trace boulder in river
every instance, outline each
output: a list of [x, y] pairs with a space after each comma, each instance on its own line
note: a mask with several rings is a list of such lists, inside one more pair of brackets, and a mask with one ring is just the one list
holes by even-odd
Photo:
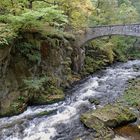
[[90, 111], [81, 115], [81, 121], [89, 128], [94, 130], [95, 132], [95, 139], [99, 140], [101, 139], [108, 140], [112, 140], [114, 136], [114, 133], [112, 129], [110, 129], [121, 125], [127, 124], [127, 123], [136, 121], [137, 118], [135, 114], [127, 107], [121, 106], [123, 105], [116, 104], [114, 105], [106, 105], [105, 107]]
[[97, 117], [87, 113], [86, 113], [81, 116], [81, 120], [85, 125], [86, 126], [89, 128], [93, 129], [94, 133], [95, 131], [95, 136], [94, 140], [102, 140], [100, 139], [108, 140], [112, 140], [114, 138], [114, 134], [113, 130], [108, 127], [105, 126], [104, 122]]
[[97, 109], [96, 110], [90, 111], [86, 113], [81, 116], [81, 120], [87, 125], [86, 121], [87, 122], [90, 122], [90, 125], [93, 126], [97, 124], [93, 124], [96, 122], [91, 120], [93, 120], [93, 119], [97, 118], [103, 122], [104, 122], [104, 124], [108, 127], [114, 128], [115, 127], [125, 124], [136, 121], [137, 117], [128, 107], [123, 106], [119, 104], [114, 104], [116, 105], [106, 105], [105, 107]]
[[99, 105], [100, 104], [100, 100], [96, 98], [90, 98], [89, 101], [91, 104]]

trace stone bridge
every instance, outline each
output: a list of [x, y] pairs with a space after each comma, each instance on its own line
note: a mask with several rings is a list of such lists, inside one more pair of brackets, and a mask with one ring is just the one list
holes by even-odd
[[140, 24], [130, 24], [126, 25], [116, 25], [100, 26], [88, 28], [86, 29], [84, 35], [83, 33], [77, 41], [76, 39], [76, 44], [79, 46], [81, 46], [85, 44], [87, 42], [96, 38], [103, 37], [103, 36], [118, 35], [131, 36], [140, 37]]
[[85, 28], [85, 29], [84, 33], [78, 33], [76, 39], [74, 46], [75, 46], [74, 48], [73, 63], [73, 70], [77, 72], [81, 71], [82, 68], [84, 63], [85, 55], [85, 49], [84, 47], [80, 47], [82, 46], [86, 43], [94, 39], [105, 36], [116, 35], [131, 36], [140, 37], [140, 24], [129, 24], [125, 25], [116, 25], [100, 26], [88, 28]]

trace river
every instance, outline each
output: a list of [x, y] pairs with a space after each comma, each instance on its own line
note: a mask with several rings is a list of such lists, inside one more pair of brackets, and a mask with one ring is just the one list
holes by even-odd
[[[93, 135], [91, 130], [84, 127], [84, 125], [80, 122], [79, 118], [80, 114], [81, 114], [90, 109], [96, 109], [96, 105], [89, 103], [89, 98], [94, 97], [98, 98], [101, 102], [99, 106], [101, 107], [108, 103], [113, 102], [120, 96], [121, 96], [127, 84], [126, 84], [129, 79], [134, 78], [140, 75], [140, 71], [136, 71], [134, 67], [140, 67], [140, 60], [133, 60], [126, 63], [118, 63], [99, 72], [83, 80], [78, 84], [75, 85], [66, 95], [65, 100], [51, 105], [33, 106], [28, 108], [26, 111], [19, 115], [11, 117], [0, 118], [0, 140], [73, 140], [77, 137], [79, 137], [83, 140], [92, 140], [92, 135]], [[44, 112], [45, 111], [52, 111], [52, 114], [38, 117], [37, 116], [38, 113]]]

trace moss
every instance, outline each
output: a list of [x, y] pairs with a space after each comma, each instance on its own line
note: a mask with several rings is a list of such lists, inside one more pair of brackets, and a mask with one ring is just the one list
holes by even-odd
[[48, 95], [41, 94], [40, 96], [34, 98], [32, 102], [30, 103], [37, 105], [51, 104], [56, 102], [64, 100], [64, 95], [52, 95], [48, 96]]
[[41, 93], [37, 93], [34, 95], [33, 96], [33, 97], [30, 102], [31, 102], [31, 104], [41, 105], [44, 104], [49, 104], [59, 101], [64, 100], [65, 96], [64, 93], [61, 89], [57, 88], [48, 88], [48, 90]]
[[28, 60], [28, 62], [32, 63], [36, 63], [37, 64], [41, 59], [41, 57], [39, 49], [40, 45], [38, 44], [41, 44], [37, 41], [33, 42], [33, 41], [28, 42], [27, 40], [19, 40], [15, 43], [15, 45], [16, 43], [15, 48], [19, 55], [20, 55]]
[[103, 60], [98, 59], [98, 60], [91, 57], [87, 56], [85, 60], [85, 63], [84, 68], [82, 72], [84, 75], [88, 74], [92, 74], [94, 72], [103, 68], [106, 64], [104, 63], [107, 63]]
[[115, 56], [114, 58], [115, 54], [113, 51], [112, 46], [111, 48], [110, 44], [106, 44], [106, 45], [103, 50], [103, 52], [104, 52], [106, 57], [107, 57], [108, 62], [111, 64], [114, 62]]
[[44, 111], [37, 114], [36, 113], [36, 117], [39, 117], [49, 115], [55, 112], [57, 110], [53, 110], [51, 111]]
[[130, 80], [129, 83], [128, 88], [125, 90], [124, 95], [122, 98], [131, 106], [136, 107], [140, 106], [140, 78], [136, 78], [138, 79]]
[[114, 136], [114, 132], [109, 128], [105, 126], [104, 122], [97, 117], [90, 114], [90, 113], [87, 113], [83, 114], [80, 118], [81, 120], [85, 125], [86, 126], [89, 128], [94, 130], [95, 132], [95, 138], [93, 138], [98, 140], [101, 139], [105, 139], [112, 140]]
[[0, 112], [0, 117], [10, 116], [17, 115], [21, 113], [27, 108], [27, 104], [24, 102], [23, 102], [16, 100], [17, 101], [13, 101], [8, 108], [7, 108]]
[[[102, 108], [101, 108], [85, 113], [84, 116], [88, 122], [92, 119], [96, 117], [104, 122], [105, 125], [112, 128], [112, 127], [116, 127], [122, 125], [122, 124], [126, 124], [130, 122], [136, 121], [137, 117], [136, 116], [131, 110], [126, 107], [119, 104], [114, 104], [116, 105], [107, 105]], [[93, 122], [93, 126], [95, 122], [90, 121], [91, 125], [90, 123], [91, 127]]]
[[101, 69], [107, 65], [112, 63], [114, 60], [114, 53], [111, 47], [106, 46], [103, 48], [96, 47], [91, 43], [92, 44], [88, 44], [85, 46], [86, 50], [86, 54], [84, 67], [82, 71], [82, 75], [87, 75], [91, 74], [96, 71]]

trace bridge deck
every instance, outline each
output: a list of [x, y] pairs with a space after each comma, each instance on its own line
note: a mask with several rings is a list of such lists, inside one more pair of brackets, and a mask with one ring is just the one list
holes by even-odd
[[140, 37], [140, 24], [131, 24], [127, 25], [113, 25], [103, 26], [91, 27], [87, 28], [85, 34], [83, 34], [82, 37], [81, 35], [77, 44], [81, 46], [82, 45], [89, 41], [99, 37], [113, 35], [118, 35], [133, 36]]

